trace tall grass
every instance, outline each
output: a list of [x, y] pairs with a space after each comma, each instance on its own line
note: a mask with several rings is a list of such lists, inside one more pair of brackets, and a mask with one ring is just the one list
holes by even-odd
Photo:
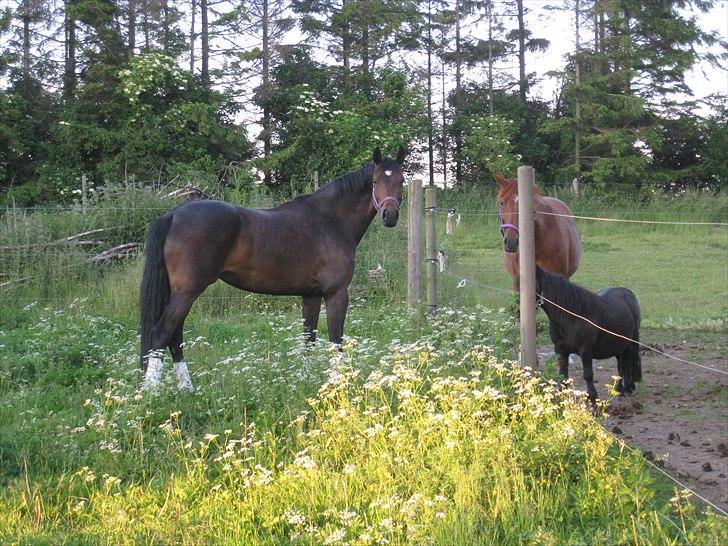
[[[636, 453], [623, 451], [612, 437], [595, 424], [580, 392], [561, 389], [502, 358], [513, 328], [497, 315], [480, 309], [474, 315], [447, 311], [423, 330], [413, 329], [406, 314], [393, 315], [375, 339], [350, 340], [341, 352], [305, 346], [281, 312], [265, 313], [260, 326], [247, 332], [249, 340], [234, 340], [218, 354], [200, 338], [190, 347], [194, 360], [216, 362], [212, 355], [227, 354], [219, 363], [192, 368], [200, 390], [193, 396], [176, 393], [169, 383], [158, 397], [140, 393], [119, 339], [132, 339], [124, 327], [107, 323], [108, 337], [89, 334], [77, 346], [98, 346], [97, 361], [89, 357], [67, 370], [37, 370], [36, 378], [11, 378], [0, 411], [3, 424], [12, 414], [16, 429], [2, 451], [4, 488], [0, 496], [0, 540], [8, 542], [312, 544], [396, 544], [429, 542], [437, 544], [722, 543], [728, 532], [725, 520], [699, 511], [680, 494], [670, 501], [657, 498], [642, 459]], [[50, 322], [73, 325], [73, 315], [62, 322], [54, 312], [40, 312], [40, 329], [60, 334]], [[47, 388], [66, 383], [70, 401]], [[384, 331], [423, 341], [412, 343], [385, 337]], [[367, 307], [354, 306], [354, 321], [366, 317]], [[273, 336], [260, 338], [264, 322], [272, 323]], [[39, 340], [37, 361], [47, 362], [43, 356], [44, 344]], [[19, 460], [14, 471], [6, 463], [14, 458]]]

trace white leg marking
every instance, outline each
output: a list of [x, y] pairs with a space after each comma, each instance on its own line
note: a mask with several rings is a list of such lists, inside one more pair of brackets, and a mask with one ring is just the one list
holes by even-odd
[[145, 377], [142, 386], [143, 390], [156, 390], [161, 383], [161, 379], [163, 367], [163, 361], [161, 358], [150, 356], [148, 360], [148, 364]]
[[173, 364], [174, 371], [178, 380], [178, 388], [185, 390], [193, 391], [194, 389], [188, 369], [187, 363], [183, 361]]

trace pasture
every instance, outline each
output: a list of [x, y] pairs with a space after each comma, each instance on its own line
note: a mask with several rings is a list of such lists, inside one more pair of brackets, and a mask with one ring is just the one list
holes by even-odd
[[[445, 250], [448, 275], [440, 275], [440, 309], [434, 320], [405, 308], [406, 217], [393, 229], [385, 229], [377, 218], [359, 247], [343, 352], [330, 350], [322, 320], [316, 346], [303, 342], [299, 299], [250, 295], [217, 283], [197, 300], [185, 325], [185, 347], [196, 390], [192, 395], [173, 389], [168, 358], [164, 385], [158, 395], [139, 393], [137, 307], [142, 255], [106, 264], [88, 263], [89, 247], [56, 242], [80, 232], [107, 227], [102, 248], [142, 238], [147, 223], [172, 204], [140, 190], [108, 189], [86, 211], [7, 210], [2, 217], [2, 283], [26, 279], [1, 289], [0, 315], [0, 542], [316, 544], [502, 544], [727, 543], [728, 523], [650, 470], [639, 452], [626, 449], [591, 416], [579, 391], [557, 388], [552, 378], [515, 367], [518, 326], [508, 311], [510, 280], [501, 262], [501, 241], [491, 193], [440, 192], [440, 208], [455, 207], [462, 220], [448, 236], [440, 219], [439, 247]], [[691, 361], [725, 360], [728, 307], [727, 227], [632, 225], [579, 222], [584, 246], [583, 262], [572, 280], [593, 289], [613, 284], [631, 287], [643, 307], [644, 341], [657, 340], [664, 346], [686, 338], [694, 341]], [[674, 221], [727, 221], [728, 195], [688, 195], [678, 198], [657, 197], [645, 202], [582, 198], [569, 202], [575, 214]], [[271, 198], [247, 194], [229, 198], [267, 207]], [[726, 394], [715, 393], [718, 409]]]

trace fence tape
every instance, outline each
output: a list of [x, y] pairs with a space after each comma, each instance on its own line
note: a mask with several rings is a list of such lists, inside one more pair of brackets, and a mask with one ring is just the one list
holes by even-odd
[[664, 221], [635, 220], [615, 218], [595, 217], [555, 213], [537, 210], [536, 213], [545, 215], [568, 218], [589, 220], [611, 222], [633, 223], [642, 224], [673, 225], [713, 226], [728, 226], [728, 223], [722, 222], [686, 222]]

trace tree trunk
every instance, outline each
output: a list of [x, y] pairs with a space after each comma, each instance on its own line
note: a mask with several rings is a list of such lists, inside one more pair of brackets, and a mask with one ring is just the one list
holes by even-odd
[[521, 100], [524, 102], [526, 101], [527, 86], [525, 66], [525, 32], [524, 15], [523, 0], [517, 0], [518, 16], [518, 35], [519, 49], [518, 53], [519, 59], [519, 92]]
[[201, 79], [203, 87], [209, 88], [210, 84], [209, 67], [209, 37], [208, 14], [208, 0], [200, 0], [201, 26]]
[[191, 0], [191, 15], [190, 38], [190, 72], [194, 75], [195, 63], [195, 26], [196, 4], [196, 0]]
[[581, 109], [580, 94], [581, 74], [580, 63], [581, 65], [580, 52], [580, 0], [575, 0], [575, 103], [576, 101], [575, 110], [575, 166], [577, 180], [579, 176], [581, 161]]
[[432, 104], [432, 0], [428, 0], [427, 38], [427, 99], [428, 121], [428, 152], [429, 182], [430, 186], [434, 186], [434, 152], [433, 148], [434, 134], [434, 124]]
[[[631, 64], [631, 60], [625, 60], [623, 71], [625, 72], [623, 91], [625, 95], [631, 95], [631, 72], [632, 68]], [[625, 4], [623, 9], [624, 21], [624, 28], [625, 44], [631, 42], [630, 20], [631, 16], [628, 6]]]
[[[343, 85], [344, 93], [348, 92], [350, 88], [350, 68], [351, 46], [351, 41], [349, 21], [348, 14], [344, 21], [344, 25], [342, 33], [342, 51], [343, 73]], [[342, 5], [342, 11], [346, 11], [348, 0], [343, 0]]]
[[454, 119], [458, 122], [455, 126], [455, 160], [456, 164], [455, 183], [459, 185], [462, 180], [462, 163], [461, 159], [462, 143], [461, 132], [459, 128], [459, 118], [461, 106], [461, 64], [462, 60], [461, 49], [461, 4], [460, 0], [456, 0], [455, 14], [456, 18], [456, 57], [455, 61], [456, 65], [455, 86], [455, 108]]
[[145, 40], [145, 53], [148, 53], [150, 50], [150, 38], [149, 15], [149, 0], [144, 0], [143, 21], [143, 29]]
[[169, 11], [168, 0], [161, 0], [162, 16], [162, 22], [163, 34], [162, 39], [163, 41], [162, 46], [162, 50], [166, 53], [168, 52], [169, 44]]
[[136, 44], [135, 36], [136, 32], [136, 21], [137, 7], [136, 0], [129, 0], [128, 6], [127, 29], [127, 38], [128, 58], [134, 57]]
[[362, 48], [362, 67], [363, 83], [364, 97], [370, 98], [371, 94], [369, 74], [369, 21], [367, 15], [365, 15], [365, 20], [363, 25]]
[[76, 45], [75, 20], [69, 12], [69, 8], [73, 4], [74, 0], [65, 0], [65, 15], [64, 19], [65, 33], [65, 56], [63, 82], [63, 95], [65, 100], [72, 99], [76, 86]]
[[[270, 37], [269, 4], [268, 0], [262, 0], [262, 6], [263, 10], [261, 23], [262, 33], [262, 90], [261, 97], [263, 104], [263, 134], [264, 158], [269, 156], [271, 149], [271, 115], [269, 103], [270, 85]], [[264, 172], [264, 182], [268, 187], [272, 183], [270, 170], [266, 168]]]
[[491, 118], [494, 114], [493, 87], [493, 60], [492, 37], [493, 3], [489, 1], [486, 7], [486, 14], [488, 21], [488, 67], [489, 111]]
[[23, 44], [22, 65], [22, 69], [24, 78], [30, 78], [30, 67], [31, 63], [30, 56], [30, 22], [31, 18], [30, 7], [30, 0], [24, 0], [24, 3], [22, 15], [23, 28], [22, 39]]

